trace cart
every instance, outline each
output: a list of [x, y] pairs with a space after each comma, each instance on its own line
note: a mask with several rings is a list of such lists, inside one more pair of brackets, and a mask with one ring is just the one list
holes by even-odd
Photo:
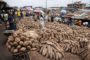
[[2, 33], [7, 36], [11, 35], [14, 31], [15, 30], [6, 30]]
[[29, 56], [28, 52], [21, 52], [23, 53], [18, 53], [11, 55], [13, 56], [13, 60], [31, 60]]
[[[28, 51], [24, 51], [26, 52], [23, 52], [12, 54], [13, 58], [13, 60], [30, 60], [29, 56]], [[15, 30], [6, 30], [3, 32], [6, 36], [10, 36], [14, 31]]]

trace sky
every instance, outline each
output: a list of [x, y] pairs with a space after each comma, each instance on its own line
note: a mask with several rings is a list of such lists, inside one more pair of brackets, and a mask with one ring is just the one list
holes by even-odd
[[[46, 7], [46, 0], [3, 0], [5, 1], [11, 6], [16, 6], [20, 7], [25, 6], [31, 6], [36, 7], [41, 6], [42, 7]], [[81, 1], [85, 3], [90, 3], [90, 0], [47, 0], [47, 7], [56, 7], [67, 6], [67, 4], [78, 1]]]

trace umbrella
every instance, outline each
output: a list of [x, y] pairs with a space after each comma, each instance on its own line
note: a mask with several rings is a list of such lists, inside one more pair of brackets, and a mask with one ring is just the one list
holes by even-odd
[[33, 11], [33, 8], [29, 7], [28, 7], [25, 9], [32, 11]]
[[33, 11], [35, 12], [39, 12], [41, 11], [37, 9], [35, 10]]
[[35, 10], [34, 11], [34, 12], [38, 12], [39, 13], [44, 14], [44, 11], [37, 9]]

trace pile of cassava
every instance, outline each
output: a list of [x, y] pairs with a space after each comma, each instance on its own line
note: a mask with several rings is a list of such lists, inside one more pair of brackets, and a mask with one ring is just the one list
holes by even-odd
[[89, 60], [90, 56], [90, 52], [89, 54], [90, 48], [90, 30], [89, 28], [81, 27], [77, 26], [73, 29], [67, 25], [63, 24], [59, 24], [58, 22], [45, 22], [45, 29], [44, 27], [43, 31], [41, 31], [40, 26], [39, 21], [38, 21], [22, 20], [18, 22], [17, 25], [18, 30], [14, 32], [11, 36], [10, 35], [7, 42], [7, 46], [10, 52], [14, 53], [18, 53], [26, 51], [34, 50], [39, 52], [42, 55], [48, 58], [55, 60], [60, 60], [64, 57], [64, 53], [67, 52], [69, 52], [73, 54], [77, 54], [77, 55], [81, 56], [81, 58], [85, 60]]
[[14, 54], [18, 53], [29, 52], [27, 51], [31, 50], [31, 48], [34, 49], [37, 47], [38, 43], [37, 39], [38, 37], [38, 35], [34, 32], [36, 31], [26, 31], [21, 29], [16, 31], [10, 36], [9, 36], [8, 40], [6, 44], [10, 52]]

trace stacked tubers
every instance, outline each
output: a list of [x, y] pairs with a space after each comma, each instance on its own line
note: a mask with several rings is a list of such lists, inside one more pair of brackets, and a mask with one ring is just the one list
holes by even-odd
[[[28, 51], [32, 48], [36, 48], [38, 43], [37, 40], [38, 35], [34, 32], [36, 31], [28, 31], [24, 32], [23, 30], [16, 30], [18, 31], [14, 32], [12, 36], [9, 36], [7, 43], [6, 42], [7, 47], [11, 53], [16, 54], [14, 53], [19, 53]], [[36, 43], [37, 43], [37, 44], [36, 45]]]
[[90, 48], [86, 47], [90, 45], [87, 44], [90, 44], [89, 42], [90, 38], [90, 29], [88, 28], [89, 29], [82, 27], [77, 26], [75, 27], [77, 28], [73, 29], [68, 26], [64, 24], [60, 24], [56, 22], [50, 23], [52, 22], [47, 22], [43, 31], [41, 32], [38, 20], [37, 22], [36, 22], [29, 20], [20, 20], [17, 24], [17, 28], [20, 30], [15, 31], [8, 39], [7, 46], [10, 51], [10, 52], [15, 53], [23, 52], [24, 51], [29, 50], [27, 51], [32, 50], [39, 51], [39, 53], [46, 57], [51, 58], [49, 59], [59, 60], [63, 58], [64, 57], [64, 53], [67, 52], [69, 52], [75, 54], [80, 55], [82, 59], [88, 60], [88, 58], [90, 57], [89, 50], [90, 52]]
[[80, 51], [80, 47], [79, 42], [70, 40], [65, 40], [59, 44], [62, 46], [63, 46], [64, 51], [73, 53], [74, 54], [79, 54]]
[[58, 43], [51, 41], [43, 41], [41, 45], [40, 51], [39, 51], [42, 55], [47, 57], [48, 58], [57, 60], [61, 60], [62, 59], [64, 55], [64, 51], [63, 48], [58, 45]]

